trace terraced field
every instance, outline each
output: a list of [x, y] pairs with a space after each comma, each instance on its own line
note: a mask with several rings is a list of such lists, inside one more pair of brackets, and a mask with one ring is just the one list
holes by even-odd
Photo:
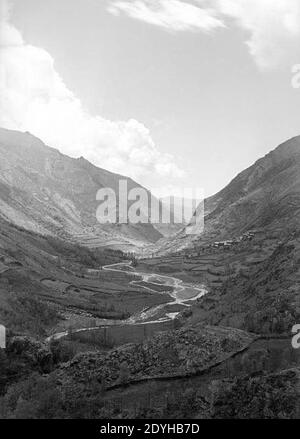
[[202, 281], [208, 285], [220, 286], [227, 278], [240, 272], [246, 271], [250, 268], [260, 264], [269, 258], [280, 242], [280, 235], [272, 232], [269, 237], [264, 238], [263, 242], [259, 236], [253, 241], [243, 245], [235, 247], [230, 250], [219, 249], [213, 250], [201, 250], [201, 245], [196, 251], [200, 250], [200, 254], [196, 256], [188, 255], [194, 251], [183, 251], [179, 254], [172, 254], [167, 256], [157, 257], [150, 259], [141, 260], [140, 265], [142, 269], [155, 271], [159, 273], [173, 273], [177, 276], [184, 278], [195, 279]]
[[[60, 323], [59, 330], [66, 328], [76, 328], [91, 324], [96, 325], [100, 324], [105, 319], [112, 319], [116, 321], [120, 321], [125, 320], [145, 309], [162, 304], [166, 303], [171, 300], [168, 295], [162, 294], [167, 288], [160, 288], [161, 291], [155, 291], [154, 289], [146, 288], [138, 282], [132, 283], [137, 278], [125, 272], [109, 272], [100, 270], [96, 279], [91, 278], [71, 276], [62, 278], [47, 278], [41, 279], [41, 283], [47, 287], [48, 293], [43, 293], [43, 297], [68, 312], [68, 319]], [[57, 328], [52, 330], [57, 331]]]

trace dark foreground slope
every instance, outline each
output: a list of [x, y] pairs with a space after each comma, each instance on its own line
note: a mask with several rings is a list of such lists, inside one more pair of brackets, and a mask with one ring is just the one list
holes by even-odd
[[[78, 355], [69, 360], [62, 348], [55, 343], [48, 345], [20, 337], [12, 339], [2, 359], [2, 372], [7, 374], [7, 387], [2, 387], [0, 401], [0, 413], [3, 418], [23, 418], [28, 419], [51, 418], [93, 418], [97, 419], [144, 418], [164, 419], [219, 418], [299, 418], [299, 370], [297, 359], [286, 341], [265, 341], [244, 332], [222, 327], [207, 327], [198, 325], [156, 335], [153, 339], [145, 341], [141, 344], [131, 344], [107, 352], [87, 352]], [[15, 378], [13, 365], [23, 363], [22, 376]], [[278, 349], [282, 349], [282, 355], [278, 356]]]

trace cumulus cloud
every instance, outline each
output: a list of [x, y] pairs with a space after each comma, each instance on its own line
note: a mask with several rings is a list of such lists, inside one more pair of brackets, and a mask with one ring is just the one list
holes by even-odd
[[112, 121], [100, 116], [92, 116], [83, 107], [80, 100], [68, 88], [56, 70], [54, 60], [50, 54], [43, 49], [25, 43], [21, 33], [9, 22], [9, 9], [6, 0], [0, 0], [0, 125], [7, 128], [30, 132], [42, 139], [46, 143], [59, 149], [64, 153], [76, 157], [83, 155], [98, 166], [139, 179], [148, 175], [176, 177], [182, 176], [182, 172], [176, 165], [172, 156], [160, 153], [152, 140], [149, 130], [141, 123], [134, 119], [126, 121]]
[[183, 0], [109, 0], [108, 11], [115, 15], [125, 14], [132, 18], [140, 20], [160, 27], [169, 31], [198, 31], [207, 32], [225, 27], [230, 28], [234, 23], [249, 34], [246, 38], [248, 50], [261, 70], [277, 68], [282, 65], [286, 66], [299, 52], [300, 42], [300, 0]]
[[286, 66], [296, 55], [300, 54], [299, 50], [300, 46], [300, 0], [216, 0], [216, 7], [221, 15], [225, 17], [230, 17], [235, 20], [238, 25], [250, 33], [250, 37], [246, 41], [250, 53], [254, 58], [258, 66], [262, 69], [268, 69], [280, 67], [282, 65]]
[[192, 4], [179, 0], [118, 0], [110, 2], [108, 9], [113, 15], [118, 15], [122, 12], [133, 18], [158, 26], [170, 31], [184, 31], [189, 30], [193, 31], [198, 30], [208, 32], [220, 27], [224, 27], [224, 24], [217, 18], [214, 9], [202, 8]]

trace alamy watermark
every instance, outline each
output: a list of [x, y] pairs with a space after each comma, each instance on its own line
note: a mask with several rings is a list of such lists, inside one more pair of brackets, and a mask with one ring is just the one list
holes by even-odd
[[5, 349], [6, 347], [6, 330], [5, 326], [1, 325], [0, 326], [0, 349]]
[[293, 65], [291, 70], [292, 76], [291, 84], [294, 89], [299, 89], [300, 87], [300, 64], [295, 64], [297, 65]]
[[199, 234], [203, 232], [204, 226], [204, 192], [202, 188], [184, 188], [177, 190], [178, 196], [155, 197], [152, 193], [163, 193], [164, 191], [158, 188], [150, 192], [142, 187], [136, 187], [128, 188], [128, 181], [124, 179], [119, 181], [119, 185], [117, 193], [111, 188], [102, 188], [97, 192], [96, 199], [100, 203], [96, 212], [97, 221], [102, 224], [145, 224], [149, 223], [154, 224], [178, 224], [185, 225], [186, 234]]
[[292, 347], [295, 349], [299, 349], [300, 347], [300, 324], [296, 325], [294, 325], [292, 329], [292, 332], [294, 335], [292, 339]]

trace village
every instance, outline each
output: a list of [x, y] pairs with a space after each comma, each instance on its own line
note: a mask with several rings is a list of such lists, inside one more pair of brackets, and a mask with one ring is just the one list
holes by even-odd
[[[261, 231], [259, 228], [254, 230], [250, 230], [246, 232], [239, 236], [229, 240], [220, 241], [216, 241], [209, 244], [203, 244], [200, 239], [194, 243], [193, 247], [183, 248], [174, 253], [174, 255], [183, 257], [186, 259], [191, 259], [196, 258], [205, 254], [213, 254], [218, 251], [228, 251], [237, 246], [248, 242], [252, 241], [255, 237], [260, 235]], [[148, 251], [146, 255], [143, 251], [141, 255], [134, 252], [124, 253], [125, 258], [132, 261], [133, 268], [137, 263], [138, 260], [149, 259], [154, 259], [158, 256], [154, 253], [150, 253], [150, 255]]]
[[259, 231], [257, 230], [246, 231], [243, 235], [234, 238], [230, 240], [218, 241], [212, 243], [207, 245], [201, 246], [195, 245], [192, 251], [188, 251], [185, 255], [187, 259], [191, 259], [199, 256], [205, 253], [214, 253], [215, 250], [229, 250], [238, 245], [244, 242], [248, 242], [253, 240], [256, 235]]

